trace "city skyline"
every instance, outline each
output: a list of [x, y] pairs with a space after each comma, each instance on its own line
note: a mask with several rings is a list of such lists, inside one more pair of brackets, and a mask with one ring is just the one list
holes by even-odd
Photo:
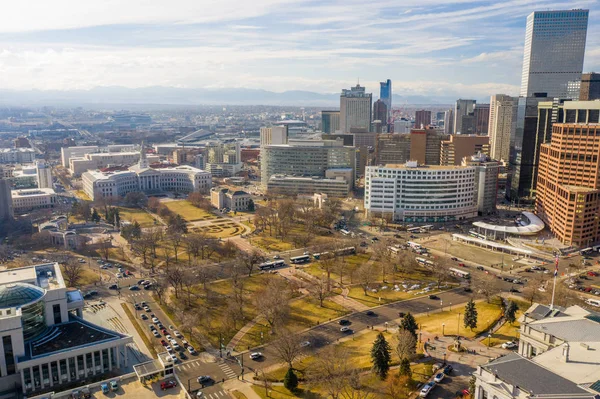
[[0, 89], [25, 90], [70, 90], [109, 86], [138, 87], [159, 86], [193, 88], [248, 88], [274, 91], [303, 90], [325, 93], [336, 93], [358, 81], [377, 96], [380, 81], [390, 78], [394, 83], [394, 93], [400, 95], [444, 95], [479, 98], [498, 92], [516, 96], [519, 92], [526, 16], [536, 10], [584, 8], [591, 9], [584, 71], [600, 70], [600, 17], [596, 16], [597, 0], [580, 0], [572, 2], [515, 0], [500, 4], [462, 0], [449, 3], [443, 0], [403, 1], [401, 6], [387, 0], [368, 3], [354, 1], [336, 2], [259, 0], [251, 4], [231, 0], [217, 3], [179, 0], [166, 9], [157, 1], [143, 2], [82, 4], [68, 0], [60, 0], [47, 4], [40, 1], [7, 5], [0, 21]]

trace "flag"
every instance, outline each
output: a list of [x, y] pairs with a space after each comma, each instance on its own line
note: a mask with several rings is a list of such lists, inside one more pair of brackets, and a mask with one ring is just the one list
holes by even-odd
[[555, 266], [554, 277], [557, 277], [558, 273], [559, 256], [557, 253], [555, 256]]

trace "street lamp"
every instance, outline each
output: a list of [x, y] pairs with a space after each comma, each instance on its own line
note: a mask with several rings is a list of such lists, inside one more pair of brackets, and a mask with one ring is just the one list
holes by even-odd
[[444, 366], [446, 363], [446, 352], [444, 352], [443, 355], [444, 356], [443, 361]]
[[488, 334], [488, 351], [489, 353], [489, 348], [491, 344], [491, 340], [492, 334], [490, 334], [492, 333]]
[[460, 315], [461, 315], [459, 311], [458, 315], [457, 328], [457, 339], [460, 335], [459, 336], [460, 323]]
[[388, 323], [388, 322], [385, 322], [385, 330], [387, 333]]
[[442, 335], [445, 336], [445, 323], [442, 323]]
[[441, 311], [443, 311], [443, 300], [440, 300], [440, 303]]

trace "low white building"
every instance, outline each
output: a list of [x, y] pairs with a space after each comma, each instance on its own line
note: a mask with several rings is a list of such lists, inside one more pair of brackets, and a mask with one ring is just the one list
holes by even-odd
[[[132, 165], [140, 161], [140, 152], [136, 151], [129, 151], [127, 152], [117, 152], [97, 153], [87, 154], [80, 158], [71, 158], [69, 162], [69, 168], [72, 175], [76, 177], [89, 170], [93, 170], [105, 168], [110, 166], [123, 165]], [[161, 161], [159, 155], [147, 155], [146, 157], [149, 163]]]
[[211, 204], [218, 209], [228, 208], [232, 211], [247, 211], [252, 199], [251, 195], [245, 191], [239, 190], [233, 191], [226, 188], [213, 188], [211, 191]]
[[184, 193], [193, 192], [208, 192], [212, 185], [212, 177], [210, 173], [187, 165], [154, 169], [149, 167], [147, 157], [142, 153], [139, 164], [132, 167], [125, 171], [112, 172], [90, 171], [85, 172], [82, 176], [84, 192], [93, 200], [105, 197], [122, 197], [131, 192], [158, 193], [167, 191]]
[[0, 386], [4, 390], [13, 389], [29, 396], [52, 390], [60, 391], [77, 382], [101, 375], [108, 376], [128, 366], [127, 344], [133, 343], [132, 337], [90, 323], [81, 318], [84, 301], [80, 291], [68, 291], [59, 266], [56, 262], [8, 270], [0, 272]]
[[62, 166], [66, 168], [70, 168], [70, 158], [83, 158], [86, 154], [99, 153], [103, 152], [105, 153], [130, 151], [134, 151], [137, 146], [130, 144], [125, 145], [109, 145], [105, 147], [93, 146], [85, 146], [65, 147], [61, 148], [61, 158]]
[[477, 216], [477, 207], [475, 166], [419, 166], [416, 162], [412, 161], [403, 165], [367, 166], [365, 176], [365, 209], [368, 215], [374, 215], [407, 222], [440, 222], [460, 220]]
[[0, 148], [0, 163], [13, 163], [17, 164], [30, 163], [34, 162], [35, 158], [35, 150], [28, 148]]
[[52, 208], [56, 205], [57, 199], [55, 191], [50, 188], [42, 188], [39, 189], [12, 190], [11, 193], [14, 213], [25, 213], [31, 210]]

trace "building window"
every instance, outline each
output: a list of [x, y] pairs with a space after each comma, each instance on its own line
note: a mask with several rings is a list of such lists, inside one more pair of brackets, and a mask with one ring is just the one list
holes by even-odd
[[57, 324], [62, 323], [62, 318], [60, 304], [54, 304], [53, 306], [54, 324]]
[[12, 337], [10, 335], [2, 337], [2, 340], [4, 348], [4, 352], [7, 371], [7, 375], [11, 375], [15, 373], [15, 365], [14, 354], [12, 344]]

